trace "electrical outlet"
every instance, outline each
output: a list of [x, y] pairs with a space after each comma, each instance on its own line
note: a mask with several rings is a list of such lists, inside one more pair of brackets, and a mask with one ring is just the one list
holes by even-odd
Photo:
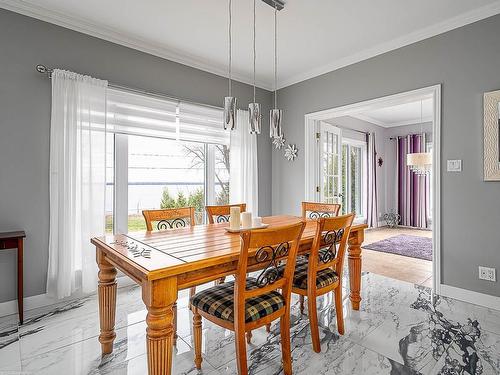
[[491, 268], [487, 267], [479, 266], [479, 279], [495, 282], [496, 280], [496, 275], [495, 268]]

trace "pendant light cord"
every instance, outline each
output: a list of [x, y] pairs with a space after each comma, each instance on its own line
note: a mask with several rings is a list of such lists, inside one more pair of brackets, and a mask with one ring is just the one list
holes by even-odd
[[229, 97], [231, 97], [232, 91], [232, 82], [231, 84], [232, 78], [232, 0], [229, 0], [229, 7], [228, 5], [229, 13], [228, 33], [229, 45], [228, 67], [229, 85]]
[[423, 102], [421, 99], [420, 113], [420, 117], [421, 131], [421, 140], [423, 140]]
[[274, 41], [274, 82], [275, 89], [274, 96], [274, 106], [276, 110], [277, 108], [277, 57], [277, 6], [275, 1], [274, 18], [274, 32], [275, 36]]
[[256, 100], [256, 88], [255, 84], [256, 78], [256, 0], [254, 0], [253, 5], [253, 15], [254, 19], [253, 20], [253, 101], [255, 104]]

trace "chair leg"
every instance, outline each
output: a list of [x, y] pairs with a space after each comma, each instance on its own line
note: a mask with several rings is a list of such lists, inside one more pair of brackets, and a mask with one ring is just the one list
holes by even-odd
[[193, 306], [193, 336], [194, 342], [195, 356], [194, 360], [196, 368], [199, 370], [201, 369], [202, 359], [201, 350], [202, 352], [202, 318], [198, 311]]
[[317, 314], [316, 301], [316, 296], [308, 296], [308, 315], [310, 324], [311, 336], [312, 338], [313, 350], [318, 353], [322, 350], [321, 349], [319, 335], [319, 331]]
[[292, 361], [291, 357], [290, 322], [290, 316], [288, 312], [280, 318], [280, 326], [281, 344], [283, 368], [284, 375], [292, 375]]
[[303, 295], [299, 295], [300, 311], [300, 312], [303, 316], [304, 312], [304, 301], [305, 297]]
[[335, 300], [335, 305], [337, 324], [339, 334], [343, 335], [344, 333], [344, 322], [343, 315], [342, 294], [342, 288], [339, 284], [339, 287], [334, 290]]
[[196, 293], [196, 287], [191, 287], [189, 291], [189, 298], [191, 301], [191, 299]]
[[176, 346], [177, 342], [178, 335], [177, 334], [177, 315], [178, 311], [177, 307], [177, 303], [174, 303], [172, 308], [173, 312], [173, 324], [174, 330], [173, 341], [173, 345]]
[[236, 354], [238, 374], [241, 375], [248, 375], [247, 363], [246, 350], [246, 337], [244, 329], [241, 330], [237, 329], [235, 331], [235, 336]]
[[251, 342], [252, 335], [252, 331], [248, 331], [247, 333], [246, 331], [246, 338], [247, 344], [250, 344]]
[[266, 325], [266, 332], [269, 333], [271, 332], [271, 323], [270, 323]]
[[225, 281], [225, 277], [221, 277], [220, 279], [214, 281], [214, 285], [219, 285], [224, 283]]

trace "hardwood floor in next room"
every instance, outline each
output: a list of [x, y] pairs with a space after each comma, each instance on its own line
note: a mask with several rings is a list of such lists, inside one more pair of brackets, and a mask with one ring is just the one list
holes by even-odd
[[[422, 285], [432, 288], [432, 262], [426, 260], [365, 249], [363, 249], [363, 262], [362, 264], [363, 270], [399, 280]], [[402, 234], [432, 238], [432, 231], [407, 228], [395, 228], [381, 227], [374, 229], [366, 230], [364, 245], [366, 245]]]

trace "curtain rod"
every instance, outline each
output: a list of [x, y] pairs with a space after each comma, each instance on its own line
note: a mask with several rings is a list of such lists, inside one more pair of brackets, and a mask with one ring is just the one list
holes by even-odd
[[409, 135], [412, 135], [421, 136], [425, 134], [425, 132], [423, 133], [419, 133], [421, 134], [415, 133], [417, 134], [411, 134], [400, 136], [390, 137], [389, 140], [396, 140], [400, 138], [405, 138]]
[[[197, 105], [219, 110], [223, 109], [222, 107], [201, 103], [195, 102], [190, 100], [172, 97], [160, 92], [151, 91], [124, 86], [108, 82], [108, 87], [121, 90], [126, 91], [133, 93], [146, 95], [159, 98], [164, 99], [175, 101], [182, 102], [189, 104]], [[38, 64], [35, 68], [37, 72], [46, 75], [50, 79], [51, 79], [54, 68], [48, 68], [42, 64]]]
[[338, 128], [345, 130], [347, 130], [355, 132], [366, 135], [368, 135], [371, 133], [369, 132], [368, 132], [357, 130], [343, 126], [342, 126], [335, 124], [330, 124]]

